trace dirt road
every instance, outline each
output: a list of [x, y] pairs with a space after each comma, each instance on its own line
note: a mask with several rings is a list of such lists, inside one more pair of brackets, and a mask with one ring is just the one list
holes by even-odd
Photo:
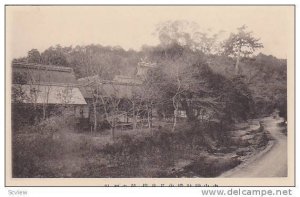
[[281, 128], [276, 124], [283, 121], [280, 118], [274, 119], [271, 117], [269, 117], [262, 120], [264, 121], [265, 129], [269, 131], [271, 135], [274, 139], [268, 147], [264, 150], [256, 154], [251, 158], [235, 168], [226, 172], [221, 175], [221, 177], [287, 177], [287, 137], [281, 132]]

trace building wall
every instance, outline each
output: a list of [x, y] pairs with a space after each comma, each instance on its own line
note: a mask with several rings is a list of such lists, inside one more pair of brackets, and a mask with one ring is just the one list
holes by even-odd
[[75, 109], [75, 117], [80, 118], [89, 118], [89, 106], [87, 105], [78, 105], [80, 106], [76, 106]]

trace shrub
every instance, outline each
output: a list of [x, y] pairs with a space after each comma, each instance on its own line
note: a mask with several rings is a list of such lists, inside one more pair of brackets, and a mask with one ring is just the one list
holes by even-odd
[[53, 159], [60, 159], [64, 155], [71, 152], [85, 151], [89, 151], [91, 143], [86, 139], [81, 138], [73, 141], [65, 134], [72, 126], [73, 118], [69, 113], [61, 116], [53, 116], [33, 126], [25, 126], [20, 129], [19, 132], [14, 132], [12, 138], [13, 170], [13, 177], [51, 177], [56, 176], [57, 172], [46, 165], [45, 161]]

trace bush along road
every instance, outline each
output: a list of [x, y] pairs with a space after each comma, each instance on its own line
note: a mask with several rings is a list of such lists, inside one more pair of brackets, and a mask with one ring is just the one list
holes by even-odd
[[[45, 133], [15, 134], [13, 142], [19, 151], [14, 151], [14, 168], [13, 172], [16, 177], [131, 177], [216, 177], [220, 176], [227, 177], [251, 177], [286, 176], [286, 167], [287, 144], [284, 129], [285, 125], [279, 123], [283, 120], [270, 118], [250, 120], [235, 126], [235, 130], [227, 132], [228, 138], [227, 142], [219, 145], [202, 131], [206, 129], [185, 126], [174, 133], [167, 131], [155, 131], [138, 135], [128, 134], [119, 136], [115, 142], [108, 143], [103, 136], [98, 137], [85, 134], [69, 132], [55, 132], [55, 135]], [[43, 131], [50, 130], [43, 127]], [[40, 150], [40, 146], [46, 147]]]
[[221, 177], [287, 177], [287, 138], [284, 132], [284, 125], [282, 125], [283, 119], [279, 118], [268, 117], [263, 119], [263, 122], [265, 126], [265, 130], [269, 131], [270, 134], [273, 139], [269, 143], [265, 149], [261, 151], [256, 153], [256, 154], [249, 158], [240, 165], [233, 169], [226, 172], [221, 175]]

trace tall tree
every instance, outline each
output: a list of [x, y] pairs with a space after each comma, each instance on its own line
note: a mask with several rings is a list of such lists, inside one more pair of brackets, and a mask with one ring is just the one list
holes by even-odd
[[174, 21], [168, 21], [158, 24], [156, 30], [160, 41], [162, 46], [166, 46], [174, 44], [177, 44], [184, 47], [187, 47], [194, 51], [200, 51], [206, 54], [215, 54], [217, 51], [217, 45], [218, 45], [217, 41], [219, 36], [222, 32], [214, 33], [210, 30], [200, 29], [198, 24], [194, 22], [191, 22], [183, 20], [178, 20]]
[[229, 37], [229, 38], [224, 41], [223, 46], [224, 54], [227, 55], [236, 59], [235, 68], [235, 74], [239, 74], [240, 70], [239, 66], [241, 57], [249, 57], [256, 50], [260, 48], [263, 48], [263, 44], [260, 41], [260, 39], [253, 37], [252, 32], [248, 31], [247, 30], [247, 26], [243, 25], [237, 29], [239, 31], [236, 33], [231, 33]]
[[67, 66], [68, 64], [66, 56], [64, 49], [59, 45], [55, 46], [57, 47], [51, 47], [47, 49], [41, 54], [43, 64], [53, 65], [62, 66]]
[[40, 53], [37, 49], [33, 49], [29, 51], [27, 57], [27, 62], [30, 63], [41, 63], [41, 57]]

